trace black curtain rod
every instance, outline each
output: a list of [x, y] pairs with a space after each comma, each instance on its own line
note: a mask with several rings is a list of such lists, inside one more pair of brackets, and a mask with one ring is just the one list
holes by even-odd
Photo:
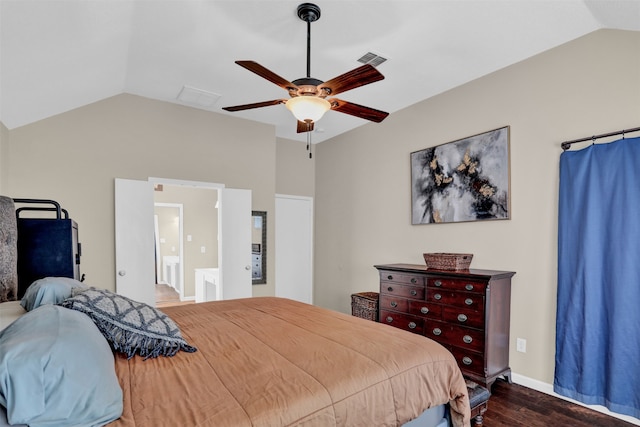
[[572, 144], [591, 140], [595, 141], [597, 139], [618, 135], [628, 133], [640, 131], [640, 127], [635, 127], [637, 128], [625, 129], [618, 131], [604, 134], [596, 135], [589, 137], [582, 138], [569, 141], [563, 142], [561, 144], [562, 149], [566, 151]]

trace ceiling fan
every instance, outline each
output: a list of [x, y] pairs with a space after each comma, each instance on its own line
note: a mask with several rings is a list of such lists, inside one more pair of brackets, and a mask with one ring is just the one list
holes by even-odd
[[222, 109], [232, 112], [275, 105], [284, 104], [291, 111], [298, 121], [297, 126], [297, 132], [311, 132], [314, 128], [314, 123], [320, 119], [323, 115], [329, 109], [379, 123], [387, 117], [389, 113], [331, 97], [340, 93], [384, 79], [384, 76], [368, 63], [364, 65], [324, 82], [310, 76], [310, 35], [311, 23], [320, 18], [320, 9], [316, 4], [305, 3], [298, 5], [297, 12], [298, 17], [307, 23], [307, 76], [290, 82], [257, 63], [253, 61], [235, 61], [235, 63], [281, 87], [287, 91], [290, 99], [277, 99], [269, 101], [226, 107]]

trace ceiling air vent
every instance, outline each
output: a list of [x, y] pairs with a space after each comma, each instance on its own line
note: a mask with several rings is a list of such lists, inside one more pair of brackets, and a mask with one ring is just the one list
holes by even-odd
[[364, 64], [369, 64], [375, 67], [376, 67], [388, 60], [387, 59], [371, 52], [368, 52], [360, 58], [359, 57], [358, 62], [360, 62]]
[[186, 104], [193, 106], [202, 108], [205, 107], [211, 107], [216, 104], [221, 95], [211, 92], [185, 85], [180, 92], [177, 97], [177, 99]]

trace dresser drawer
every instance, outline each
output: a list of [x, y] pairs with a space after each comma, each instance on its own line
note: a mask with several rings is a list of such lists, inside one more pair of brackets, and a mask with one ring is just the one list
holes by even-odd
[[424, 326], [424, 336], [432, 339], [444, 345], [452, 339], [451, 334], [451, 326], [445, 323], [437, 321], [427, 320]]
[[418, 317], [392, 311], [385, 310], [381, 310], [380, 315], [379, 322], [387, 324], [401, 329], [420, 334], [423, 334], [424, 319]]
[[436, 319], [440, 320], [442, 313], [442, 306], [437, 304], [431, 304], [424, 301], [412, 300], [408, 300], [408, 312], [411, 314], [428, 318]]
[[425, 290], [424, 286], [417, 286], [405, 285], [392, 282], [388, 282], [384, 281], [386, 282], [381, 282], [380, 289], [381, 294], [393, 295], [397, 296], [410, 298], [424, 300], [424, 294]]
[[467, 309], [463, 309], [456, 307], [444, 306], [442, 309], [442, 320], [455, 325], [461, 325], [474, 328], [483, 329], [484, 327], [484, 315], [483, 311], [475, 311]]
[[463, 291], [479, 293], [485, 293], [486, 282], [476, 281], [459, 278], [446, 278], [443, 277], [439, 278], [427, 278], [427, 286], [430, 287], [458, 291]]
[[463, 308], [467, 310], [474, 310], [479, 311], [484, 309], [484, 295], [468, 292], [456, 292], [443, 289], [427, 287], [426, 292], [426, 301]]
[[460, 327], [442, 322], [426, 321], [424, 327], [425, 333], [424, 335], [436, 341], [445, 346], [450, 347], [456, 346], [463, 349], [481, 352], [484, 350], [484, 332], [469, 328]]
[[417, 285], [424, 286], [425, 282], [425, 278], [422, 276], [403, 273], [399, 273], [394, 271], [380, 271], [380, 275], [381, 281], [388, 281], [412, 285]]
[[481, 331], [469, 328], [458, 326], [451, 326], [450, 331], [447, 335], [448, 339], [446, 343], [450, 345], [459, 347], [466, 350], [471, 350], [479, 352], [483, 352], [485, 341], [484, 331]]
[[451, 347], [451, 351], [464, 374], [465, 370], [476, 374], [482, 376], [484, 375], [484, 358], [482, 354], [469, 350], [457, 347]]
[[395, 295], [380, 294], [379, 305], [380, 309], [392, 310], [405, 313], [409, 313], [409, 301], [405, 298], [401, 298]]

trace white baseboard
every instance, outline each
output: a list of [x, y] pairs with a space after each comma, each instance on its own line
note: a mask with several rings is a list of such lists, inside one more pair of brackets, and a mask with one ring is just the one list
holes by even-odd
[[181, 301], [195, 301], [195, 296], [189, 296], [181, 298]]
[[596, 411], [622, 420], [632, 424], [640, 426], [640, 419], [612, 412], [604, 406], [596, 405], [587, 405], [583, 403], [558, 394], [553, 391], [553, 385], [518, 374], [512, 372], [512, 379], [514, 383], [527, 387], [546, 394], [589, 408]]

